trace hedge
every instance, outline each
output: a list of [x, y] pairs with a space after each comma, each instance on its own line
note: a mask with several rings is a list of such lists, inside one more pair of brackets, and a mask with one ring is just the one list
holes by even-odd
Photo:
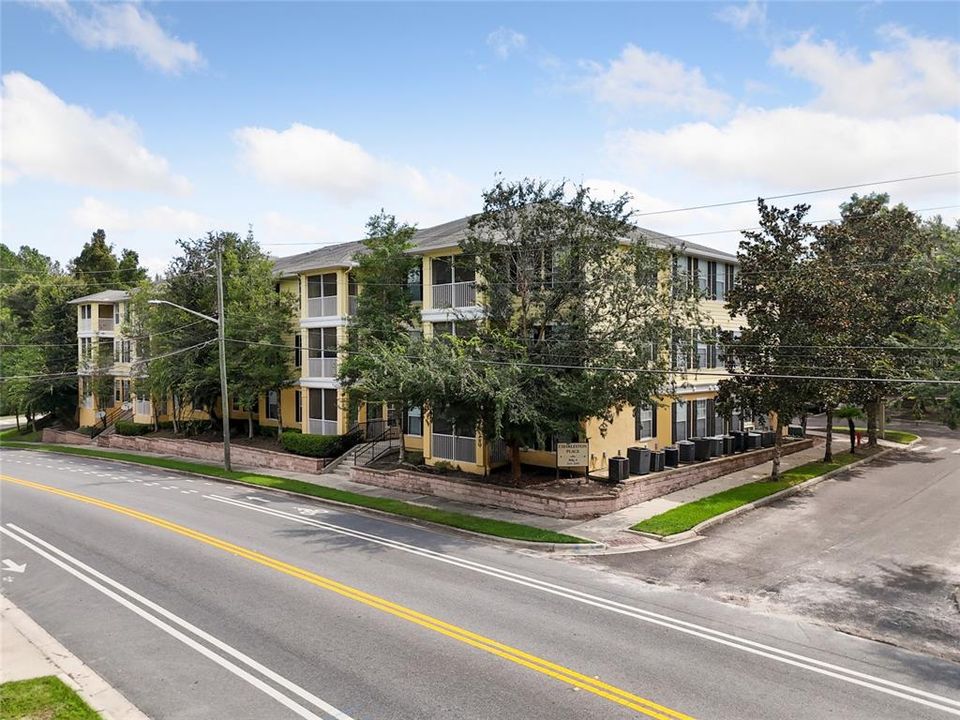
[[342, 437], [337, 435], [315, 435], [298, 433], [287, 430], [281, 434], [281, 443], [284, 449], [292, 453], [305, 456], [323, 458], [336, 457], [346, 450]]
[[137, 436], [144, 435], [152, 431], [152, 426], [148, 424], [138, 423], [131, 421], [120, 420], [115, 423], [115, 430], [118, 435], [129, 436]]

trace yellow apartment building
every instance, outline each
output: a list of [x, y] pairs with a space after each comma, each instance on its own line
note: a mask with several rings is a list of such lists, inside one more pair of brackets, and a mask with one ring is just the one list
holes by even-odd
[[[257, 419], [261, 425], [300, 429], [304, 433], [327, 435], [346, 433], [362, 422], [371, 436], [379, 429], [402, 424], [407, 449], [422, 453], [426, 464], [448, 463], [468, 472], [482, 475], [507, 461], [503, 442], [488, 443], [472, 429], [455, 427], [439, 418], [430, 419], [418, 408], [399, 418], [382, 405], [362, 406], [353, 410], [337, 380], [338, 366], [350, 319], [356, 310], [358, 289], [350, 274], [363, 243], [355, 241], [325, 247], [275, 260], [278, 289], [300, 299], [295, 332], [291, 342], [291, 358], [299, 379], [278, 398], [274, 392], [261, 399]], [[693, 338], [692, 352], [674, 350], [675, 398], [666, 394], [650, 407], [627, 407], [608, 424], [591, 418], [581, 432], [589, 444], [590, 470], [605, 468], [608, 457], [624, 454], [631, 445], [659, 449], [690, 437], [712, 435], [739, 428], [742, 420], [734, 415], [732, 428], [715, 410], [714, 399], [725, 367], [714, 342], [707, 338]], [[151, 399], [138, 399], [130, 388], [130, 363], [136, 346], [119, 333], [130, 297], [123, 291], [107, 291], [73, 300], [78, 309], [78, 372], [80, 376], [80, 424], [93, 426], [104, 411], [111, 418], [126, 416], [138, 422], [153, 422]], [[468, 334], [483, 315], [472, 273], [453, 262], [468, 226], [468, 217], [415, 232], [411, 252], [421, 258], [420, 266], [410, 277], [410, 293], [420, 315], [419, 326], [411, 330], [427, 337]], [[724, 309], [725, 294], [736, 277], [736, 256], [641, 228], [635, 231], [654, 247], [679, 254], [673, 276], [683, 283], [695, 283], [704, 297], [702, 310], [720, 330], [738, 331], [739, 325]], [[115, 385], [113, 404], [100, 409], [83, 381], [92, 366], [91, 351], [109, 342], [116, 357], [111, 369]], [[528, 465], [555, 467], [556, 439], [550, 439], [541, 447], [523, 448], [520, 459]], [[167, 420], [170, 409], [165, 402], [156, 414]]]

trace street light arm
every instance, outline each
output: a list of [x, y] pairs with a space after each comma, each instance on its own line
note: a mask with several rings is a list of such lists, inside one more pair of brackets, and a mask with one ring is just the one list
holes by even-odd
[[219, 325], [219, 321], [218, 319], [169, 301], [165, 300], [149, 300], [147, 304], [154, 305], [159, 305], [163, 304], [171, 306], [211, 322]]

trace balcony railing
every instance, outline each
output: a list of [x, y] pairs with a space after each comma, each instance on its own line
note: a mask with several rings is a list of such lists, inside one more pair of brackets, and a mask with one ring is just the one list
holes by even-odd
[[317, 317], [332, 317], [337, 315], [337, 296], [325, 296], [323, 297], [312, 297], [307, 299], [307, 305], [308, 317], [312, 318]]
[[507, 446], [505, 442], [501, 437], [490, 442], [488, 448], [488, 458], [491, 463], [506, 461], [507, 455]]
[[114, 318], [110, 317], [111, 318], [98, 318], [98, 331], [103, 332], [110, 332], [114, 330], [115, 325]]
[[309, 377], [334, 378], [337, 376], [337, 358], [309, 358], [308, 365]]
[[152, 402], [148, 399], [138, 399], [135, 402], [135, 414], [142, 415], [152, 416]]
[[353, 316], [357, 315], [358, 298], [355, 296], [348, 296], [348, 315]]
[[94, 407], [94, 398], [91, 394], [83, 398], [82, 407], [85, 409], [92, 410]]
[[436, 284], [432, 286], [433, 304], [434, 309], [468, 307], [476, 305], [476, 294], [475, 283], [471, 281], [454, 283]]
[[85, 332], [92, 330], [92, 318], [80, 318], [78, 322], [78, 332]]
[[334, 420], [328, 420], [309, 418], [308, 428], [309, 434], [322, 435], [338, 435], [338, 423]]
[[472, 436], [458, 436], [432, 433], [432, 454], [434, 458], [474, 463], [476, 462], [476, 439]]

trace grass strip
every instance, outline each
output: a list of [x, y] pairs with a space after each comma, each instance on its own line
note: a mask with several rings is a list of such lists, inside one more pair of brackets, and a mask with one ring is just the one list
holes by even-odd
[[[883, 439], [902, 444], [908, 444], [919, 438], [918, 435], [908, 432], [896, 430], [886, 430], [883, 435]], [[841, 433], [848, 437], [849, 434], [849, 428], [845, 426], [833, 426], [833, 433]], [[860, 431], [863, 435], [864, 441], [866, 438], [867, 429], [864, 427], [856, 427], [854, 431]]]
[[642, 521], [631, 528], [635, 530], [665, 536], [687, 531], [706, 520], [842, 467], [866, 456], [862, 454], [839, 453], [834, 455], [832, 463], [811, 462], [783, 472], [777, 481], [765, 480], [748, 483], [679, 506], [665, 512]]
[[293, 479], [236, 471], [227, 471], [216, 466], [167, 458], [144, 456], [126, 453], [39, 443], [25, 443], [2, 441], [0, 446], [54, 452], [130, 462], [172, 470], [207, 475], [269, 488], [282, 490], [430, 522], [492, 536], [525, 541], [549, 543], [584, 543], [589, 541], [569, 535], [522, 524], [452, 512], [393, 499], [370, 496]]
[[0, 432], [0, 441], [7, 440], [25, 442], [38, 442], [41, 438], [42, 431], [38, 430], [36, 432], [32, 432], [26, 429], [19, 430], [15, 427]]
[[93, 710], [68, 686], [55, 676], [46, 676], [33, 679], [7, 682], [0, 685], [0, 720], [100, 720], [100, 715]]

